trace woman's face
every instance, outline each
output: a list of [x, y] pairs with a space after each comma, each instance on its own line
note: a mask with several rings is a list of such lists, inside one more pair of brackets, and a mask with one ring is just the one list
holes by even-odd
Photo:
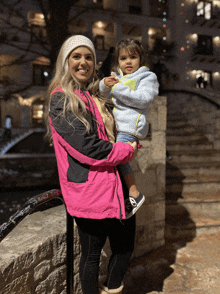
[[84, 46], [80, 46], [72, 51], [69, 57], [68, 61], [69, 65], [69, 69], [72, 75], [77, 79], [79, 83], [84, 84], [86, 83], [93, 73], [94, 69], [94, 57], [92, 51], [88, 48]]

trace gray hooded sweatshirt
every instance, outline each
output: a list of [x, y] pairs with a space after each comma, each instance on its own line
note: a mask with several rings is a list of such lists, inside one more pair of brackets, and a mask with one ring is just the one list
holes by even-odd
[[146, 67], [142, 65], [138, 70], [131, 74], [123, 75], [122, 71], [119, 68], [119, 74], [114, 73], [116, 77], [121, 81], [115, 85], [111, 88], [104, 86], [104, 79], [100, 81], [99, 86], [100, 92], [103, 96], [108, 97], [108, 96], [112, 99], [115, 106], [113, 112], [116, 121], [117, 127], [117, 132], [124, 132], [135, 136], [140, 139], [146, 138], [149, 128], [149, 124], [146, 117], [148, 112], [149, 106], [153, 100], [158, 94], [158, 90], [159, 86], [156, 75], [152, 72]]

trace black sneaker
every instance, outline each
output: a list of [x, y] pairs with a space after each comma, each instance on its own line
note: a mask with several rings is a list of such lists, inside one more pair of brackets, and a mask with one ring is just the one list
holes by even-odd
[[140, 193], [139, 194], [137, 198], [130, 196], [129, 197], [129, 198], [125, 200], [125, 205], [126, 219], [129, 219], [130, 217], [136, 213], [136, 212], [141, 206], [144, 202], [145, 200], [145, 196]]

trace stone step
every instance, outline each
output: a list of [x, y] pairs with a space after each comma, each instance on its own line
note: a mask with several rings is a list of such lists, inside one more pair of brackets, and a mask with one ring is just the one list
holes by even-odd
[[205, 144], [210, 141], [205, 137], [202, 135], [198, 133], [196, 133], [192, 135], [191, 134], [181, 135], [167, 135], [166, 137], [167, 143], [168, 145], [173, 144], [185, 144], [189, 145], [194, 144]]
[[172, 127], [172, 128], [168, 126], [167, 125], [166, 135], [168, 136], [175, 135], [179, 136], [186, 135], [191, 135], [198, 134], [200, 133], [196, 131], [194, 126], [187, 126], [187, 125], [183, 127], [174, 127], [176, 128]]
[[[190, 158], [185, 158], [184, 161], [179, 160], [169, 160], [168, 158], [166, 165], [166, 174], [167, 178], [173, 178], [177, 177], [181, 178], [180, 180], [181, 182], [182, 178], [189, 177], [199, 176], [203, 177], [208, 176], [217, 176], [219, 175], [220, 165], [220, 161], [218, 157], [215, 161], [215, 158], [210, 158], [210, 160], [203, 160], [199, 158], [195, 161], [191, 160], [186, 160]], [[173, 153], [169, 154], [173, 156]]]
[[172, 156], [172, 160], [170, 160], [170, 163], [173, 164], [185, 163], [189, 165], [200, 164], [204, 165], [204, 163], [208, 163], [211, 165], [210, 166], [214, 163], [215, 165], [216, 161], [218, 164], [220, 161], [220, 150], [173, 150], [171, 154], [171, 152], [169, 152]]
[[182, 240], [187, 241], [191, 241], [197, 236], [199, 236], [205, 234], [207, 235], [216, 233], [220, 232], [220, 221], [217, 221], [210, 218], [203, 218], [205, 219], [197, 218], [199, 219], [194, 218], [193, 221], [190, 217], [187, 221], [183, 222], [178, 222], [178, 220], [173, 220], [173, 222], [166, 222], [165, 231], [165, 238], [173, 241], [177, 240], [180, 241]]
[[204, 150], [213, 150], [213, 143], [209, 141], [205, 138], [206, 139], [201, 139], [194, 141], [196, 140], [183, 141], [180, 143], [177, 139], [172, 141], [169, 141], [169, 138], [167, 138], [167, 150], [172, 154], [173, 151], [183, 151]]
[[168, 112], [167, 115], [167, 121], [178, 121], [182, 122], [183, 121], [188, 122], [187, 118], [181, 113], [174, 113], [176, 114], [172, 113], [172, 114]]
[[[173, 215], [177, 214], [179, 215], [184, 214], [184, 211], [188, 211], [191, 215], [195, 215], [196, 217], [199, 215], [206, 215], [207, 217], [211, 217], [220, 220], [220, 189], [218, 190], [211, 190], [208, 192], [203, 191], [201, 192], [192, 192], [188, 193], [184, 192], [180, 193], [170, 193], [166, 192], [166, 204], [169, 208], [169, 213]], [[175, 209], [176, 205], [182, 206], [183, 210], [179, 209], [181, 208]]]
[[177, 119], [173, 120], [170, 120], [168, 117], [167, 119], [167, 128], [183, 128], [189, 126], [194, 126], [191, 124], [185, 119], [186, 120], [181, 119], [175, 120]]
[[[171, 177], [172, 176], [166, 176], [166, 188], [169, 193], [168, 188], [169, 185], [170, 186], [181, 185], [179, 186], [187, 185], [191, 185], [196, 184], [203, 185], [203, 189], [204, 188], [206, 184], [211, 185], [209, 184], [220, 183], [220, 176], [219, 174], [215, 175], [212, 174], [208, 176], [209, 175], [205, 175], [195, 174], [191, 176], [183, 176], [175, 175]], [[191, 192], [195, 192], [197, 191], [193, 191]]]
[[203, 191], [202, 192], [186, 193], [166, 193], [166, 218], [167, 238], [175, 239], [180, 237], [184, 235], [186, 236], [190, 236], [194, 233], [197, 235], [204, 234], [202, 233], [208, 234], [220, 231], [220, 189], [218, 190], [210, 190], [208, 193]]
[[175, 163], [175, 166], [171, 166], [171, 164], [167, 165], [166, 171], [166, 175], [167, 179], [169, 179], [178, 177], [181, 182], [183, 178], [188, 177], [200, 176], [203, 177], [210, 176], [217, 176], [219, 175], [220, 167], [220, 163], [218, 162], [213, 163], [211, 162], [206, 162], [205, 164], [201, 165], [201, 163], [195, 162], [196, 163], [193, 162], [189, 164], [188, 163], [178, 163], [180, 164]]
[[189, 177], [187, 177], [183, 179], [175, 178], [177, 179], [169, 179], [169, 177], [166, 181], [166, 192], [169, 193], [179, 193], [179, 192], [183, 193], [200, 192], [204, 192], [202, 191], [208, 192], [211, 190], [220, 190], [220, 181], [218, 176], [212, 177], [207, 177], [204, 179], [200, 179], [196, 177], [187, 178]]

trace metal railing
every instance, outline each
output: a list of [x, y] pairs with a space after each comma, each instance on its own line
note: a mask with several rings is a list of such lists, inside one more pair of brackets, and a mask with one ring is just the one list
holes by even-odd
[[[0, 243], [27, 215], [32, 213], [41, 205], [53, 199], [58, 198], [64, 203], [64, 201], [60, 190], [56, 190], [54, 189], [35, 196], [30, 199], [24, 204], [20, 210], [19, 210], [9, 218], [8, 222], [3, 223], [0, 227]], [[74, 251], [73, 253], [74, 237], [74, 224], [73, 217], [66, 211], [66, 232], [67, 236], [66, 238], [67, 246], [66, 269], [66, 274], [67, 294], [73, 294], [73, 271], [74, 273], [73, 257]]]

